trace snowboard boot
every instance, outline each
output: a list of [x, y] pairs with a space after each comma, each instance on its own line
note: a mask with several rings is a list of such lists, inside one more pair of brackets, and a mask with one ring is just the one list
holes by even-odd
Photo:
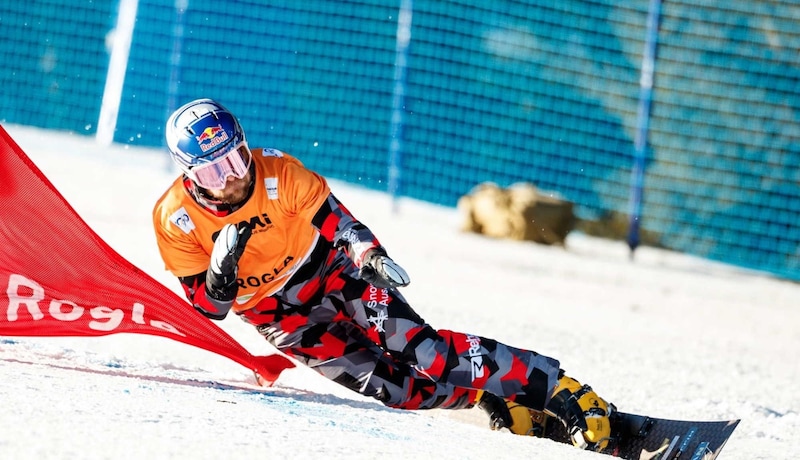
[[548, 416], [544, 413], [531, 410], [526, 407], [516, 403], [487, 392], [480, 390], [478, 397], [478, 406], [488, 414], [490, 419], [490, 428], [493, 430], [507, 429], [513, 433], [519, 435], [536, 436], [540, 437], [544, 435], [545, 423]]
[[562, 370], [557, 385], [549, 402], [545, 408], [545, 413], [557, 418], [566, 428], [574, 445], [583, 449], [596, 450], [601, 450], [608, 446], [611, 434], [611, 426], [609, 416], [615, 409], [613, 405], [606, 402], [595, 393], [590, 386], [581, 384], [568, 376], [564, 375]]

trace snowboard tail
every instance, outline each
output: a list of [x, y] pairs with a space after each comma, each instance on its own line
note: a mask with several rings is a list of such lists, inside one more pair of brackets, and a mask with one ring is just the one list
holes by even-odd
[[[616, 412], [611, 415], [612, 436], [608, 446], [598, 453], [629, 460], [711, 460], [717, 457], [738, 424], [740, 420], [714, 421], [696, 421], [664, 419], [629, 413]], [[543, 432], [544, 437], [563, 443], [572, 444], [569, 434], [560, 422], [550, 419]]]

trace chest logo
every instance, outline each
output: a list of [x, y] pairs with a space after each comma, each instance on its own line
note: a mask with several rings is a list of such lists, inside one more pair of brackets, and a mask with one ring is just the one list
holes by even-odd
[[264, 183], [266, 190], [268, 199], [273, 200], [278, 200], [278, 177], [269, 177], [264, 179]]

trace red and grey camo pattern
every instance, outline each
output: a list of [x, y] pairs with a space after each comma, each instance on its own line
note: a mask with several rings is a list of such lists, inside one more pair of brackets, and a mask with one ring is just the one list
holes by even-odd
[[409, 409], [448, 408], [452, 409], [470, 407], [479, 389], [517, 401], [531, 408], [543, 408], [557, 379], [560, 364], [556, 360], [533, 352], [512, 347], [490, 339], [453, 331], [435, 330], [416, 313], [397, 290], [379, 289], [358, 278], [358, 269], [354, 261], [324, 238], [319, 240], [311, 256], [279, 293], [264, 300], [254, 308], [241, 313], [243, 319], [252, 324], [278, 349], [304, 363], [324, 376], [364, 395], [375, 397], [388, 406]]

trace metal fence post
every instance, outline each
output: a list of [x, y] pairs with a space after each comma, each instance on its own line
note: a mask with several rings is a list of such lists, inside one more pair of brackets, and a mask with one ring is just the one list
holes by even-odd
[[650, 0], [649, 7], [645, 42], [640, 79], [640, 91], [637, 115], [637, 129], [634, 144], [635, 149], [631, 180], [630, 198], [629, 231], [627, 237], [627, 242], [630, 249], [630, 257], [633, 258], [634, 252], [640, 242], [640, 231], [644, 173], [646, 158], [650, 113], [658, 37], [661, 5], [661, 0]]

